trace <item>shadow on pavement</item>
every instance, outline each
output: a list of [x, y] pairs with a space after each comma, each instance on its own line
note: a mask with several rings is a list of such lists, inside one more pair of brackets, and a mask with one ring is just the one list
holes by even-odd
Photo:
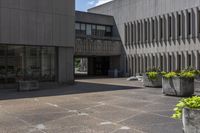
[[54, 85], [50, 84], [48, 88], [48, 86], [46, 86], [37, 91], [19, 92], [18, 93], [16, 89], [0, 89], [0, 100], [19, 99], [28, 98], [41, 97], [54, 96], [65, 95], [69, 95], [85, 93], [103, 92], [110, 91], [128, 90], [137, 89], [143, 89], [143, 87], [128, 86], [122, 85], [124, 86], [118, 85], [113, 85], [94, 83], [75, 82], [75, 84], [73, 85], [57, 85], [59, 84]]

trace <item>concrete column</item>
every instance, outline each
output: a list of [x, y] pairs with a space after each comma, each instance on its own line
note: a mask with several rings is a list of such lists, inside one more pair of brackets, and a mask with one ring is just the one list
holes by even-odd
[[143, 71], [145, 74], [146, 70], [145, 59], [145, 55], [143, 55], [142, 59], [143, 57]]
[[191, 64], [192, 68], [195, 68], [196, 66], [196, 57], [194, 52], [191, 52]]
[[134, 65], [134, 75], [136, 75], [137, 71], [137, 67], [136, 56], [134, 55], [133, 57], [134, 63], [133, 67]]
[[169, 72], [169, 53], [166, 53], [166, 71]]
[[140, 73], [143, 73], [143, 60], [142, 55], [139, 56], [140, 60]]
[[184, 52], [182, 52], [181, 57], [182, 62], [181, 60], [181, 67], [183, 71], [185, 68], [185, 63], [186, 61], [185, 56], [186, 56]]
[[184, 52], [185, 58], [185, 63], [184, 61], [185, 65], [184, 69], [188, 68], [188, 52]]
[[58, 50], [58, 82], [61, 83], [73, 83], [74, 81], [74, 57], [73, 59], [74, 55], [74, 48], [59, 47]]
[[199, 52], [197, 51], [195, 51], [194, 56], [196, 57], [195, 60], [195, 69], [198, 69], [199, 71], [200, 67], [200, 63]]
[[178, 52], [174, 53], [174, 70], [178, 70], [178, 53], [176, 53]]

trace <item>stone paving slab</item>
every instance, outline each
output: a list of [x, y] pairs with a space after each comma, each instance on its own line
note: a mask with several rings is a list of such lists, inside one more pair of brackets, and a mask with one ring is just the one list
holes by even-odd
[[180, 98], [165, 96], [162, 93], [161, 88], [144, 88], [141, 82], [131, 81], [127, 81], [123, 78], [119, 79], [101, 78], [93, 79], [77, 80], [75, 85], [71, 86], [63, 86], [53, 89], [47, 89], [30, 92], [16, 92], [16, 90], [0, 90], [0, 133], [182, 133], [182, 126], [181, 121], [172, 119], [171, 116], [172, 115], [174, 106]]

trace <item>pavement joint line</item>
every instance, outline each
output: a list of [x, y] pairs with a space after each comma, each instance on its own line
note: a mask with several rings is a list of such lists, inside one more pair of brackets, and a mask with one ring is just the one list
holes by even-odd
[[45, 103], [48, 105], [55, 107], [60, 107], [58, 105], [50, 103]]
[[[93, 116], [90, 115], [89, 117], [90, 117], [97, 120], [106, 121], [105, 119], [100, 118]], [[122, 127], [125, 126], [119, 123], [115, 123], [115, 122], [112, 124], [117, 125]], [[134, 128], [130, 128], [133, 129], [142, 133], [147, 133], [140, 130]], [[119, 130], [120, 129], [116, 129], [111, 132], [109, 133], [113, 133]]]
[[105, 106], [106, 104], [105, 103], [103, 104], [98, 102], [98, 104], [96, 105], [85, 108], [83, 109], [90, 109], [101, 106]]

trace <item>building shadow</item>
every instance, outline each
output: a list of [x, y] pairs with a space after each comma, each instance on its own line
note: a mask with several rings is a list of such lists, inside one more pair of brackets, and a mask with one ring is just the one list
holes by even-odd
[[106, 92], [113, 91], [128, 90], [141, 89], [145, 89], [142, 87], [138, 87], [129, 85], [125, 86], [126, 85], [120, 85], [96, 83], [90, 83], [80, 82], [76, 81], [74, 85], [66, 85], [50, 84], [49, 87], [47, 85], [40, 88], [40, 90], [34, 91], [21, 92], [17, 92], [17, 89], [0, 89], [0, 101], [3, 100], [21, 99], [28, 98], [44, 97], [53, 96], [71, 95], [78, 94], [91, 93]]

